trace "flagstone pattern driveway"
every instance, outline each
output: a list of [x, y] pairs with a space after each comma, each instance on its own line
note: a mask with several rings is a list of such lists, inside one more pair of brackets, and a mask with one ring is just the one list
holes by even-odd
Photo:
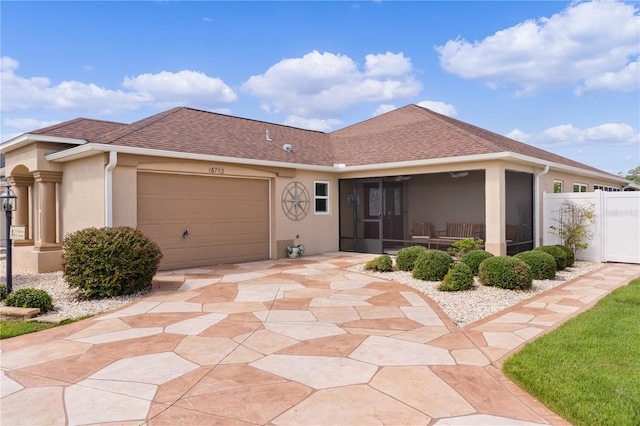
[[562, 425], [566, 423], [505, 378], [500, 371], [501, 361], [517, 348], [593, 305], [599, 298], [640, 275], [640, 265], [611, 264], [509, 309], [460, 329], [427, 297], [406, 286], [346, 270], [350, 266], [370, 260], [373, 256], [349, 253], [332, 253], [300, 259], [258, 262], [158, 273], [152, 292], [125, 308], [65, 326], [1, 341], [1, 425], [93, 425], [97, 424], [152, 425], [354, 425], [379, 424], [454, 425]]

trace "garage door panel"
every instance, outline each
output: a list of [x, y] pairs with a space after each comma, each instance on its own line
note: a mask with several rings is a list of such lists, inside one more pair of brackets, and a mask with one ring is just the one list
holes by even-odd
[[[160, 245], [164, 255], [160, 268], [165, 269], [193, 267], [215, 264], [267, 259], [269, 255], [269, 185], [267, 180], [145, 173], [138, 173], [138, 227]], [[183, 232], [189, 228], [189, 238], [183, 238]]]

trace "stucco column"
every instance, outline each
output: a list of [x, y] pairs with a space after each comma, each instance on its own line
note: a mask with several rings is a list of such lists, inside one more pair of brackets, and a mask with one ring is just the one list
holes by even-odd
[[13, 215], [13, 225], [25, 225], [25, 240], [14, 240], [13, 243], [16, 246], [22, 246], [33, 245], [33, 240], [30, 234], [31, 224], [29, 213], [29, 188], [33, 186], [34, 180], [32, 176], [9, 176], [7, 179], [13, 190], [17, 198], [17, 208]]
[[34, 178], [39, 185], [40, 233], [39, 237], [35, 244], [35, 251], [47, 251], [60, 250], [62, 245], [57, 242], [57, 225], [56, 192], [56, 184], [61, 182], [62, 176], [62, 172], [43, 171], [35, 171]]
[[505, 234], [506, 218], [506, 203], [505, 168], [500, 162], [485, 169], [485, 209], [486, 227], [485, 250], [497, 256], [506, 255], [506, 238]]

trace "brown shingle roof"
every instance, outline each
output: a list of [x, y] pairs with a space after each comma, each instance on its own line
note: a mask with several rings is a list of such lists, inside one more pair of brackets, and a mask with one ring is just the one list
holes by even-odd
[[[139, 148], [265, 161], [324, 166], [343, 163], [348, 166], [369, 165], [511, 152], [547, 161], [601, 173], [608, 173], [415, 105], [409, 105], [334, 132], [330, 134], [183, 107], [174, 108], [128, 125], [125, 124], [80, 118], [38, 130], [30, 133], [84, 139], [92, 142]], [[283, 144], [292, 145], [292, 152], [284, 152]], [[265, 137], [268, 130], [271, 142]]]
[[334, 146], [336, 162], [351, 165], [379, 164], [427, 159], [434, 159], [510, 152], [528, 156], [542, 160], [602, 173], [607, 173], [602, 171], [555, 154], [531, 146], [492, 132], [415, 105], [409, 105], [331, 133], [331, 141]]
[[127, 124], [107, 121], [81, 118], [71, 120], [30, 132], [32, 134], [44, 135], [87, 140], [89, 142], [93, 142], [102, 135], [120, 128], [127, 127]]
[[[97, 142], [132, 147], [249, 159], [317, 165], [333, 165], [333, 154], [328, 135], [321, 132], [307, 130], [182, 107], [177, 107], [101, 136]], [[286, 152], [283, 148], [283, 144], [291, 144], [293, 152]], [[266, 131], [269, 131], [271, 142], [266, 139]]]

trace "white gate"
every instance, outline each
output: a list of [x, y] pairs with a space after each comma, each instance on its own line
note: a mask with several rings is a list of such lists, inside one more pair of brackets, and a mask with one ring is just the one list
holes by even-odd
[[550, 231], [550, 226], [558, 226], [560, 205], [565, 201], [571, 201], [579, 205], [594, 205], [595, 224], [588, 226], [593, 238], [588, 242], [588, 248], [577, 253], [578, 259], [602, 262], [611, 262], [640, 263], [640, 192], [607, 192], [598, 191], [590, 193], [575, 193], [543, 194], [543, 241], [545, 245], [561, 243], [560, 239]]

